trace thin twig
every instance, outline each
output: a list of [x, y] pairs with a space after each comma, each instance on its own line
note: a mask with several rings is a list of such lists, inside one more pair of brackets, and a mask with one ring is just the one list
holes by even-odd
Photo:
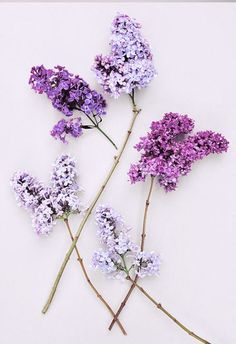
[[[141, 242], [140, 247], [141, 245], [141, 251], [143, 251], [144, 247], [145, 240], [146, 234], [146, 226], [148, 210], [150, 202], [150, 200], [153, 188], [154, 178], [152, 175], [151, 180], [150, 187], [149, 189], [147, 198], [145, 202], [144, 214], [143, 221], [142, 231], [141, 238]], [[127, 302], [135, 287], [135, 284], [137, 282], [138, 278], [138, 275], [136, 275], [134, 281], [135, 282], [134, 284], [132, 284], [127, 293], [125, 297], [121, 303], [119, 308], [114, 317], [110, 325], [109, 326], [109, 330], [111, 330], [118, 318], [120, 314], [124, 308]]]
[[[91, 281], [89, 277], [81, 256], [78, 250], [77, 246], [75, 246], [75, 250], [77, 255], [77, 259], [81, 267], [81, 268], [86, 280], [90, 286], [97, 296], [113, 316], [115, 316], [115, 315], [111, 307], [110, 306], [103, 297], [98, 291], [94, 285]], [[70, 227], [69, 220], [66, 218], [64, 221], [72, 242], [74, 241], [74, 238]], [[121, 330], [124, 335], [126, 335], [127, 334], [125, 330], [119, 320], [120, 319], [117, 319], [117, 323]]]
[[77, 110], [81, 112], [93, 123], [93, 127], [100, 131], [110, 142], [115, 148], [116, 150], [118, 149], [116, 145], [112, 139], [99, 127], [99, 123], [97, 121], [95, 116], [93, 114], [94, 120], [87, 114], [85, 113], [87, 112], [82, 111], [80, 108], [76, 107], [76, 111]]
[[132, 286], [135, 285], [151, 302], [160, 310], [165, 314], [181, 328], [187, 333], [194, 338], [199, 341], [205, 344], [211, 344], [211, 343], [201, 337], [197, 335], [192, 331], [190, 330], [179, 321], [170, 313], [163, 307], [161, 303], [159, 303], [152, 297], [139, 285], [133, 280], [129, 277], [126, 278], [132, 283]]
[[124, 140], [118, 155], [114, 157], [114, 161], [102, 185], [98, 191], [95, 197], [82, 220], [78, 229], [74, 237], [74, 240], [67, 252], [62, 264], [57, 275], [50, 293], [46, 303], [41, 312], [46, 313], [52, 301], [61, 278], [69, 260], [78, 240], [83, 229], [97, 202], [102, 194], [104, 190], [115, 170], [117, 166], [124, 151], [130, 136], [137, 117], [141, 110], [134, 106], [133, 107], [133, 117], [131, 123]]

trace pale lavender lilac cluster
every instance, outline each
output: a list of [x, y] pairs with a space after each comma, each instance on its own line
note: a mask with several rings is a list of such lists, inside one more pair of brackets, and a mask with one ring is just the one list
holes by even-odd
[[39, 181], [26, 172], [16, 172], [11, 179], [11, 184], [15, 193], [16, 198], [18, 205], [26, 209], [31, 214], [33, 229], [38, 234], [49, 234], [52, 230], [56, 219], [59, 218], [67, 217], [72, 213], [77, 213], [81, 211], [83, 207], [78, 194], [80, 190], [77, 179], [78, 177], [74, 159], [67, 155], [64, 154], [58, 157], [53, 167], [51, 178], [51, 187], [46, 187]]
[[[43, 65], [32, 67], [29, 83], [37, 93], [45, 93], [51, 101], [53, 106], [58, 110], [62, 112], [65, 116], [69, 117], [73, 115], [74, 109], [83, 112], [88, 118], [91, 117], [97, 123], [95, 119], [106, 114], [106, 102], [102, 95], [95, 90], [91, 89], [86, 81], [77, 75], [74, 75], [66, 70], [65, 67], [57, 66], [53, 69], [46, 69]], [[73, 137], [79, 137], [82, 133], [82, 129], [88, 129], [87, 125], [83, 126], [80, 117], [72, 120], [61, 120], [54, 126], [51, 132], [52, 136], [60, 139], [66, 144], [65, 136], [70, 135]]]
[[123, 218], [110, 207], [102, 205], [97, 208], [96, 211], [95, 218], [97, 226], [97, 234], [101, 242], [105, 247], [105, 249], [101, 249], [95, 252], [92, 259], [92, 264], [94, 268], [99, 268], [104, 273], [111, 277], [119, 279], [123, 279], [128, 276], [129, 276], [132, 271], [140, 277], [155, 275], [159, 275], [160, 263], [160, 258], [158, 254], [141, 251], [137, 244], [131, 241], [129, 235], [130, 228], [125, 225]]
[[142, 36], [140, 31], [141, 25], [127, 15], [119, 14], [115, 18], [112, 24], [111, 31], [112, 34], [110, 44], [111, 49], [110, 54], [105, 56], [97, 55], [92, 69], [95, 73], [99, 83], [103, 88], [105, 92], [110, 94], [116, 98], [122, 93], [126, 93], [131, 94], [133, 90], [143, 88], [147, 86], [157, 73], [153, 64], [153, 57], [148, 43]]
[[171, 191], [176, 189], [180, 175], [186, 175], [191, 171], [191, 167], [194, 162], [207, 156], [212, 153], [218, 153], [226, 152], [228, 148], [228, 142], [221, 134], [210, 131], [200, 131], [193, 135], [185, 136], [193, 131], [194, 125], [194, 121], [186, 115], [181, 115], [177, 113], [166, 113], [161, 121], [152, 122], [150, 129], [152, 130], [146, 136], [141, 138], [139, 143], [134, 147], [141, 152], [141, 158], [137, 164], [132, 164], [128, 173], [131, 183], [139, 181], [145, 181], [147, 176], [155, 176], [162, 187], [167, 191]]

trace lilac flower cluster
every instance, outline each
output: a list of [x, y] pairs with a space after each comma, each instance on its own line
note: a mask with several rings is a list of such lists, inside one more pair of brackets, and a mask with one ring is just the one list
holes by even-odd
[[54, 164], [51, 179], [51, 186], [46, 188], [43, 184], [26, 172], [16, 172], [11, 179], [11, 184], [15, 193], [16, 199], [19, 205], [26, 209], [31, 215], [33, 228], [37, 234], [48, 234], [52, 231], [56, 218], [67, 217], [72, 213], [76, 213], [82, 211], [82, 205], [79, 198], [78, 193], [80, 190], [77, 180], [77, 173], [74, 159], [67, 155], [61, 155]]
[[221, 134], [210, 131], [203, 131], [184, 137], [194, 129], [194, 121], [186, 115], [180, 115], [176, 113], [166, 113], [161, 121], [152, 122], [150, 129], [152, 130], [146, 136], [141, 138], [139, 143], [134, 147], [141, 152], [141, 158], [137, 164], [132, 164], [128, 173], [131, 183], [139, 181], [144, 181], [148, 175], [157, 177], [159, 184], [167, 191], [171, 191], [176, 189], [180, 175], [186, 175], [191, 171], [191, 167], [194, 162], [212, 153], [218, 153], [226, 152], [228, 148], [228, 142]]
[[119, 14], [115, 18], [112, 24], [111, 31], [112, 34], [110, 43], [111, 49], [110, 54], [106, 56], [97, 55], [92, 69], [95, 73], [98, 81], [101, 85], [106, 93], [110, 94], [116, 98], [122, 93], [126, 93], [131, 94], [134, 89], [140, 89], [146, 87], [154, 77], [156, 73], [149, 44], [147, 42], [142, 36], [140, 31], [141, 25], [127, 15]]
[[94, 268], [98, 268], [103, 272], [114, 278], [123, 279], [129, 275], [132, 269], [138, 276], [142, 277], [156, 275], [159, 273], [160, 263], [160, 259], [158, 255], [153, 252], [149, 253], [141, 251], [135, 243], [130, 240], [129, 234], [130, 228], [125, 225], [122, 217], [111, 208], [107, 206], [101, 206], [97, 207], [95, 216], [97, 227], [97, 234], [101, 242], [107, 248], [104, 250], [100, 249], [94, 253], [92, 263]]
[[70, 135], [75, 138], [76, 138], [82, 135], [81, 118], [79, 117], [72, 119], [66, 121], [65, 119], [60, 120], [53, 128], [51, 132], [51, 134], [55, 139], [59, 139], [64, 143], [68, 143], [67, 139], [66, 141], [66, 136], [69, 135]]
[[[53, 69], [46, 69], [43, 65], [32, 67], [29, 83], [37, 93], [45, 93], [51, 101], [53, 106], [58, 110], [62, 112], [65, 116], [69, 117], [73, 115], [73, 111], [76, 110], [83, 112], [94, 124], [92, 127], [97, 124], [96, 115], [101, 122], [100, 116], [106, 115], [106, 102], [102, 95], [89, 87], [88, 83], [83, 80], [80, 76], [71, 74], [63, 67], [57, 66]], [[64, 119], [59, 121], [52, 129], [51, 134], [54, 138], [59, 139], [66, 144], [67, 142], [65, 138], [67, 134], [75, 138], [81, 136], [83, 128], [87, 128], [90, 126], [82, 125], [81, 118], [78, 117], [73, 119], [67, 120]]]
[[88, 83], [83, 80], [80, 76], [69, 73], [63, 66], [57, 66], [53, 69], [46, 69], [43, 65], [32, 67], [29, 83], [37, 93], [45, 93], [51, 101], [53, 106], [67, 116], [73, 116], [73, 110], [78, 110], [83, 112], [88, 115], [92, 114], [101, 116], [105, 114], [106, 103], [101, 94], [89, 87]]

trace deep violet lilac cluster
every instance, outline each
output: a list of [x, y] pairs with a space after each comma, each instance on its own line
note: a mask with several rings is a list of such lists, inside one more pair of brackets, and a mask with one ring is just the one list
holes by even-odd
[[101, 249], [95, 252], [92, 259], [92, 264], [94, 268], [99, 268], [104, 273], [111, 277], [119, 279], [123, 279], [129, 275], [131, 271], [132, 271], [140, 277], [155, 275], [159, 275], [160, 259], [159, 255], [152, 252], [151, 253], [140, 251], [138, 245], [131, 241], [129, 235], [130, 228], [125, 225], [123, 218], [110, 207], [102, 205], [96, 209], [95, 219], [97, 226], [97, 234], [101, 242], [105, 247], [105, 249]]
[[111, 38], [110, 45], [111, 49], [110, 54], [105, 56], [97, 55], [92, 69], [95, 73], [99, 83], [103, 88], [105, 92], [110, 94], [116, 98], [122, 93], [126, 93], [131, 94], [134, 89], [140, 89], [146, 87], [154, 77], [156, 74], [155, 68], [153, 64], [153, 59], [149, 44], [142, 36], [140, 31], [141, 25], [127, 15], [122, 14], [118, 14], [113, 21], [111, 29]]
[[51, 101], [53, 106], [67, 116], [73, 116], [73, 110], [80, 110], [88, 115], [92, 114], [101, 116], [105, 114], [106, 103], [101, 94], [90, 88], [87, 82], [78, 75], [74, 75], [66, 70], [65, 67], [57, 66], [53, 69], [46, 69], [43, 65], [32, 67], [29, 83], [37, 93], [45, 93]]
[[186, 115], [181, 115], [177, 113], [166, 113], [161, 121], [152, 122], [150, 129], [152, 130], [146, 136], [141, 138], [139, 143], [135, 147], [141, 154], [141, 158], [137, 164], [132, 164], [128, 173], [131, 183], [139, 181], [144, 181], [148, 175], [156, 177], [160, 185], [167, 191], [171, 191], [176, 189], [180, 175], [186, 175], [191, 171], [191, 167], [194, 162], [207, 156], [212, 153], [221, 153], [227, 151], [229, 142], [220, 134], [209, 131], [200, 131], [193, 135], [185, 136], [193, 131], [194, 125], [194, 121]]
[[72, 213], [76, 213], [82, 211], [82, 205], [79, 198], [78, 193], [80, 190], [77, 179], [77, 173], [74, 159], [67, 155], [61, 155], [56, 161], [53, 167], [51, 178], [51, 187], [46, 187], [39, 181], [26, 172], [16, 172], [11, 179], [11, 183], [19, 206], [25, 208], [30, 214], [32, 218], [32, 224], [34, 229], [37, 234], [49, 234], [52, 230], [56, 219], [59, 218], [68, 217]]
[[[93, 118], [97, 116], [99, 117], [106, 114], [106, 102], [102, 95], [95, 90], [92, 90], [89, 86], [87, 82], [78, 75], [74, 75], [64, 68], [66, 67], [57, 66], [53, 69], [46, 69], [43, 65], [32, 67], [29, 83], [34, 90], [38, 93], [45, 93], [52, 103], [54, 107], [68, 117], [72, 116], [75, 109], [76, 110], [81, 111], [88, 117]], [[82, 125], [80, 116], [78, 118], [71, 120], [61, 120], [54, 126], [51, 132], [52, 136], [60, 139], [66, 144], [65, 136], [69, 134], [73, 137], [79, 137], [82, 133], [82, 129], [87, 127]]]
[[83, 131], [82, 132], [81, 122], [81, 118], [79, 117], [76, 118], [67, 120], [63, 119], [58, 122], [53, 128], [51, 131], [51, 135], [56, 139], [60, 139], [63, 143], [68, 143], [67, 139], [66, 141], [66, 136], [69, 135], [70, 135], [75, 138], [76, 138], [82, 135]]

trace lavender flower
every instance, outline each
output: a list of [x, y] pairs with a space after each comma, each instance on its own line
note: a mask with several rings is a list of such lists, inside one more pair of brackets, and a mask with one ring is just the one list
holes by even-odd
[[119, 14], [115, 18], [112, 24], [111, 31], [112, 34], [110, 43], [111, 51], [108, 56], [97, 55], [92, 69], [95, 73], [98, 81], [101, 85], [106, 93], [110, 94], [116, 98], [122, 93], [126, 93], [131, 94], [134, 89], [138, 89], [146, 87], [154, 77], [156, 73], [153, 63], [150, 47], [146, 40], [142, 36], [140, 31], [141, 25], [127, 15]]
[[11, 185], [15, 194], [17, 202], [18, 205], [28, 210], [34, 210], [38, 205], [38, 196], [43, 189], [42, 183], [41, 183], [35, 178], [28, 174], [28, 173], [24, 171], [22, 172], [16, 172], [11, 179]]
[[69, 214], [79, 212], [83, 209], [77, 192], [80, 191], [77, 180], [77, 172], [75, 166], [75, 162], [69, 155], [62, 155], [57, 159], [53, 169], [51, 180], [52, 187], [46, 187], [35, 178], [25, 172], [18, 172], [14, 174], [11, 180], [11, 184], [15, 193], [16, 199], [19, 205], [23, 207], [30, 213], [32, 220], [33, 228], [37, 234], [49, 234], [52, 230], [56, 219], [69, 216]]
[[160, 257], [159, 255], [152, 252], [148, 253], [144, 252], [138, 252], [134, 260], [134, 266], [135, 272], [138, 276], [142, 278], [147, 276], [158, 275], [159, 275], [160, 267]]
[[108, 275], [109, 277], [119, 279], [124, 279], [125, 275], [125, 273], [122, 269], [122, 262], [121, 257], [117, 254], [108, 250], [106, 251], [99, 250], [94, 253], [92, 260], [92, 264], [93, 268], [98, 269], [99, 269], [104, 273]]
[[53, 207], [53, 203], [54, 197], [53, 192], [51, 188], [44, 187], [38, 195], [37, 194], [38, 205], [31, 213], [32, 221], [32, 225], [35, 232], [40, 235], [47, 235], [51, 233], [53, 229], [53, 227], [56, 223], [55, 219], [57, 218], [57, 214], [55, 208]]
[[51, 132], [51, 134], [55, 139], [59, 139], [64, 143], [68, 143], [65, 136], [70, 135], [75, 138], [76, 138], [82, 135], [82, 133], [81, 118], [79, 117], [76, 118], [68, 120], [63, 119], [58, 122], [53, 128]]
[[51, 182], [54, 189], [59, 190], [59, 191], [63, 189], [68, 188], [75, 190], [79, 189], [77, 181], [78, 175], [76, 168], [75, 160], [68, 155], [66, 154], [61, 154], [56, 160], [53, 166], [53, 168], [51, 176]]
[[102, 242], [106, 244], [109, 240], [110, 241], [116, 237], [120, 231], [127, 232], [128, 228], [125, 225], [122, 217], [118, 214], [111, 208], [105, 205], [102, 205], [97, 207], [95, 214], [95, 218], [97, 226], [97, 234]]
[[72, 116], [74, 110], [78, 110], [83, 112], [88, 115], [91, 114], [101, 116], [105, 114], [106, 103], [102, 95], [89, 87], [88, 83], [83, 80], [80, 76], [69, 73], [63, 66], [57, 66], [53, 69], [46, 69], [43, 65], [39, 66], [32, 67], [29, 83], [37, 93], [45, 93], [51, 101], [53, 106], [67, 116]]
[[94, 254], [92, 260], [92, 264], [94, 268], [98, 268], [103, 272], [114, 278], [123, 279], [131, 274], [129, 273], [132, 271], [139, 276], [143, 277], [152, 275], [156, 275], [159, 271], [159, 264], [160, 262], [159, 255], [155, 255], [153, 252], [149, 253], [142, 252], [136, 244], [130, 240], [129, 233], [130, 228], [125, 225], [122, 217], [111, 208], [103, 205], [97, 208], [95, 216], [97, 227], [97, 233], [106, 249], [97, 251]]
[[68, 155], [62, 154], [56, 161], [53, 168], [51, 179], [54, 195], [53, 202], [53, 206], [55, 209], [58, 217], [70, 215], [68, 214], [72, 213], [76, 213], [82, 211], [83, 207], [78, 196], [78, 192], [82, 190], [81, 189], [78, 184], [78, 174], [76, 168], [74, 159]]
[[145, 181], [147, 175], [156, 176], [159, 183], [166, 191], [171, 191], [176, 189], [180, 175], [186, 175], [191, 171], [191, 167], [194, 162], [212, 153], [218, 153], [227, 152], [229, 142], [220, 134], [209, 131], [205, 131], [199, 132], [194, 135], [186, 137], [186, 134], [190, 133], [194, 127], [194, 123], [192, 119], [185, 115], [180, 115], [176, 113], [169, 113], [164, 115], [163, 120], [151, 123], [151, 130], [146, 136], [141, 138], [139, 143], [134, 147], [141, 152], [141, 158], [137, 164], [132, 164], [128, 173], [131, 183], [139, 181]]

